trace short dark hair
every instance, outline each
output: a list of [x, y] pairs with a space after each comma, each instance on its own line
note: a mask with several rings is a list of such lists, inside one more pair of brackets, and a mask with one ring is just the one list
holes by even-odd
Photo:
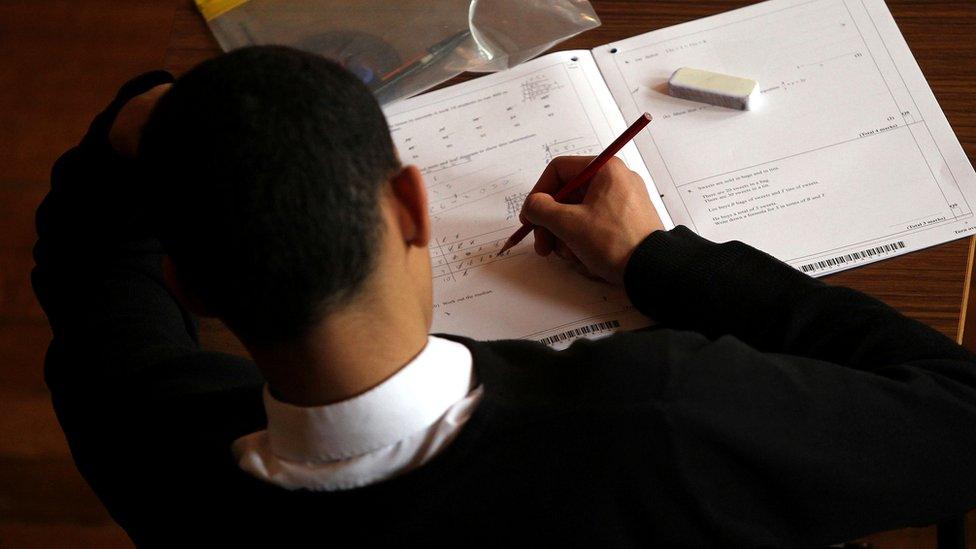
[[400, 167], [384, 115], [365, 85], [337, 64], [319, 56], [284, 47], [245, 47], [202, 63], [178, 79], [157, 104], [143, 132], [138, 155], [149, 174], [159, 236], [182, 278], [244, 341], [273, 342], [300, 336], [332, 309], [355, 296], [373, 269], [381, 229], [379, 194], [384, 182]]

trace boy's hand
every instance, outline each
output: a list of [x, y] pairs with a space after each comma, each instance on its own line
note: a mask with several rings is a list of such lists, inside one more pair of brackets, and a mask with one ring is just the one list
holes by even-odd
[[112, 147], [123, 156], [134, 157], [136, 153], [143, 128], [151, 112], [159, 98], [170, 88], [171, 84], [166, 83], [155, 87], [129, 100], [119, 112], [109, 132], [109, 141]]
[[653, 231], [663, 229], [663, 225], [649, 198], [644, 182], [640, 176], [627, 168], [619, 158], [613, 157], [578, 194], [579, 204], [560, 204], [551, 197], [584, 168], [594, 157], [559, 157], [552, 160], [525, 201], [521, 213], [523, 219], [537, 226], [534, 232], [536, 252], [545, 257], [552, 252], [577, 264], [584, 273], [590, 273], [614, 284], [621, 284], [627, 263], [636, 246]]

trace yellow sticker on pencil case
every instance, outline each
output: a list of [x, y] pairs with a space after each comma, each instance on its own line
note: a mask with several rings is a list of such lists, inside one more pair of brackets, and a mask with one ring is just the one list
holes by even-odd
[[195, 0], [197, 6], [204, 18], [208, 21], [212, 20], [237, 7], [247, 2], [247, 0]]

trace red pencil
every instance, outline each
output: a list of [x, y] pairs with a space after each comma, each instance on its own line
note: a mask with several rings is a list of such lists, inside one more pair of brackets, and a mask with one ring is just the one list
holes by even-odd
[[[642, 130], [646, 127], [653, 117], [646, 112], [615, 140], [598, 156], [585, 166], [583, 170], [554, 195], [554, 199], [560, 202], [564, 200], [573, 192], [584, 185], [590, 182], [599, 170]], [[499, 255], [516, 245], [535, 228], [531, 223], [525, 223], [508, 239], [498, 254]]]

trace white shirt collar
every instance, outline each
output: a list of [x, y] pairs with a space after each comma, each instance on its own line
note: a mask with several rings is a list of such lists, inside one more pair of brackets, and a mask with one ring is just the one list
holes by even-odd
[[334, 461], [364, 454], [398, 442], [406, 436], [431, 426], [453, 405], [470, 392], [473, 373], [471, 353], [464, 345], [429, 335], [427, 344], [420, 354], [390, 378], [366, 392], [350, 399], [329, 405], [313, 407], [299, 407], [276, 400], [265, 387], [264, 401], [268, 422], [267, 433], [271, 451], [280, 458], [301, 462]]

